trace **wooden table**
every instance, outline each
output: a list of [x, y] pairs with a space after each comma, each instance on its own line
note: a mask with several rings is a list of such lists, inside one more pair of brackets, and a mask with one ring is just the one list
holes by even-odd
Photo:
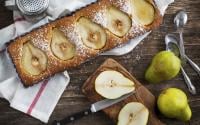
[[[189, 16], [189, 20], [185, 28], [184, 34], [185, 46], [187, 55], [195, 61], [200, 67], [200, 0], [176, 0], [168, 9], [165, 15], [163, 24], [156, 30], [155, 30], [129, 54], [123, 56], [117, 57], [111, 56], [115, 59], [120, 63], [143, 84], [156, 96], [164, 89], [170, 87], [175, 87], [183, 89], [188, 95], [190, 105], [192, 109], [193, 113], [193, 117], [189, 123], [183, 123], [179, 121], [165, 118], [161, 115], [159, 116], [163, 122], [164, 122], [168, 125], [181, 125], [185, 124], [196, 125], [200, 125], [200, 78], [188, 65], [185, 70], [187, 71], [194, 84], [197, 88], [198, 94], [194, 96], [189, 94], [185, 85], [181, 74], [173, 80], [167, 81], [157, 85], [149, 84], [144, 80], [144, 73], [153, 56], [158, 52], [165, 49], [164, 41], [164, 37], [167, 33], [171, 33], [175, 31], [173, 23], [173, 19], [174, 15], [178, 10], [182, 9], [186, 9]], [[86, 63], [75, 69], [69, 71], [71, 78], [70, 85], [66, 89], [56, 107], [50, 119], [50, 123], [54, 119], [59, 119], [76, 112], [81, 110], [90, 105], [88, 101], [81, 92], [81, 87], [86, 79], [96, 70], [96, 68], [108, 58], [108, 56], [101, 56], [90, 61]], [[0, 125], [41, 125], [41, 122], [24, 114], [9, 107], [9, 104], [6, 100], [2, 99], [0, 101]], [[90, 116], [82, 119], [72, 124], [73, 125], [114, 125], [102, 112], [100, 112]], [[0, 3], [0, 29], [12, 23], [12, 12], [6, 10], [3, 6], [4, 2], [1, 0]]]

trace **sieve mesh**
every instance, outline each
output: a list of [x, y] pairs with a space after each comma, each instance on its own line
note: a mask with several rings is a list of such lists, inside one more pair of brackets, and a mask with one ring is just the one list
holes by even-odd
[[38, 14], [44, 11], [48, 7], [49, 1], [50, 0], [17, 0], [17, 3], [20, 10], [27, 14]]

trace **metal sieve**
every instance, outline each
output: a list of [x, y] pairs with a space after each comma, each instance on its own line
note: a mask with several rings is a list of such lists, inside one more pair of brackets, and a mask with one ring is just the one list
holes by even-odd
[[49, 5], [49, 0], [7, 0], [6, 2], [5, 0], [5, 5], [8, 9], [13, 10], [19, 10], [26, 19], [32, 21], [38, 20], [42, 18], [47, 15], [45, 13]]

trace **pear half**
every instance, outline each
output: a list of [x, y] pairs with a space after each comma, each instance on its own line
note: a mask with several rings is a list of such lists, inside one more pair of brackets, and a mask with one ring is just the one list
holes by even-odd
[[104, 97], [108, 99], [115, 99], [124, 95], [125, 94], [129, 93], [135, 90], [134, 82], [125, 77], [124, 75], [116, 71], [112, 70], [108, 71], [105, 71], [100, 73], [97, 77], [95, 81], [95, 89], [97, 93]]
[[58, 28], [54, 28], [52, 33], [51, 48], [52, 51], [54, 55], [58, 58], [62, 60], [68, 60], [74, 57], [75, 55], [75, 50], [76, 52], [75, 46], [71, 43], [70, 43], [66, 37], [63, 32], [61, 32]]
[[37, 48], [32, 44], [29, 42], [28, 42], [23, 45], [22, 56], [21, 63], [26, 72], [30, 74], [31, 75], [38, 75], [42, 73], [42, 72], [46, 70], [47, 66], [47, 62], [48, 60], [46, 55], [43, 51], [38, 48]]
[[132, 12], [133, 17], [136, 22], [142, 25], [147, 25], [151, 24], [154, 20], [155, 16], [155, 10], [153, 6], [146, 0], [131, 0]]
[[109, 30], [114, 34], [117, 36], [122, 37], [129, 31], [132, 25], [132, 22], [130, 17], [125, 13], [120, 10], [116, 9], [118, 8], [113, 7], [109, 7], [107, 10], [107, 20], [108, 18], [107, 26], [108, 30]]
[[78, 25], [77, 26], [79, 32], [81, 36], [83, 43], [88, 47], [94, 49], [98, 49], [96, 50], [103, 48], [105, 46], [107, 38], [106, 35], [105, 30], [99, 25], [84, 17], [81, 17], [77, 22]]
[[121, 110], [118, 116], [118, 124], [116, 125], [147, 125], [149, 115], [149, 111], [148, 110], [143, 104], [136, 102], [133, 102], [126, 104]]

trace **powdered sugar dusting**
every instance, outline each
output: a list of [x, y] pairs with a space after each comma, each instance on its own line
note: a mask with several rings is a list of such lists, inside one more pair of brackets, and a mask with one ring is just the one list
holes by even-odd
[[76, 45], [76, 49], [78, 53], [76, 54], [84, 55], [86, 52], [84, 48], [84, 46], [80, 35], [79, 34], [79, 33], [76, 27], [76, 24], [72, 24], [71, 26], [67, 27], [61, 27], [61, 30], [65, 32], [68, 37], [70, 41], [71, 42], [72, 42]]
[[116, 3], [117, 1], [117, 5], [119, 5], [120, 9], [121, 10], [129, 14], [131, 14], [131, 5], [130, 0], [117, 0]]
[[139, 24], [135, 21], [134, 20], [132, 17], [132, 27], [129, 32], [130, 36], [132, 34], [139, 34], [137, 35], [145, 33], [146, 31], [144, 27]]
[[17, 55], [16, 57], [17, 60], [21, 60], [22, 55], [23, 57], [23, 53], [22, 50], [23, 52], [23, 47], [18, 47], [17, 49], [19, 50], [15, 50], [19, 52], [20, 52], [18, 57]]
[[72, 43], [77, 44], [80, 40], [81, 39], [77, 36], [79, 36], [76, 30], [75, 25], [76, 24], [72, 24], [72, 25], [65, 27], [65, 26], [60, 28], [62, 29], [60, 30], [64, 31], [65, 35], [69, 37], [67, 38], [71, 41], [69, 42], [74, 42]]
[[93, 15], [95, 15], [93, 19], [93, 21], [99, 24], [100, 24], [105, 27], [107, 26], [107, 21], [108, 23], [106, 16], [106, 9], [103, 9], [98, 12], [94, 12], [96, 13]]
[[46, 28], [42, 29], [36, 32], [37, 33], [33, 35], [31, 39], [31, 41], [32, 41], [34, 45], [41, 49], [45, 51], [46, 50], [48, 50], [49, 44], [48, 46], [48, 41], [45, 36], [47, 36], [44, 34], [48, 34], [48, 30], [49, 29]]

